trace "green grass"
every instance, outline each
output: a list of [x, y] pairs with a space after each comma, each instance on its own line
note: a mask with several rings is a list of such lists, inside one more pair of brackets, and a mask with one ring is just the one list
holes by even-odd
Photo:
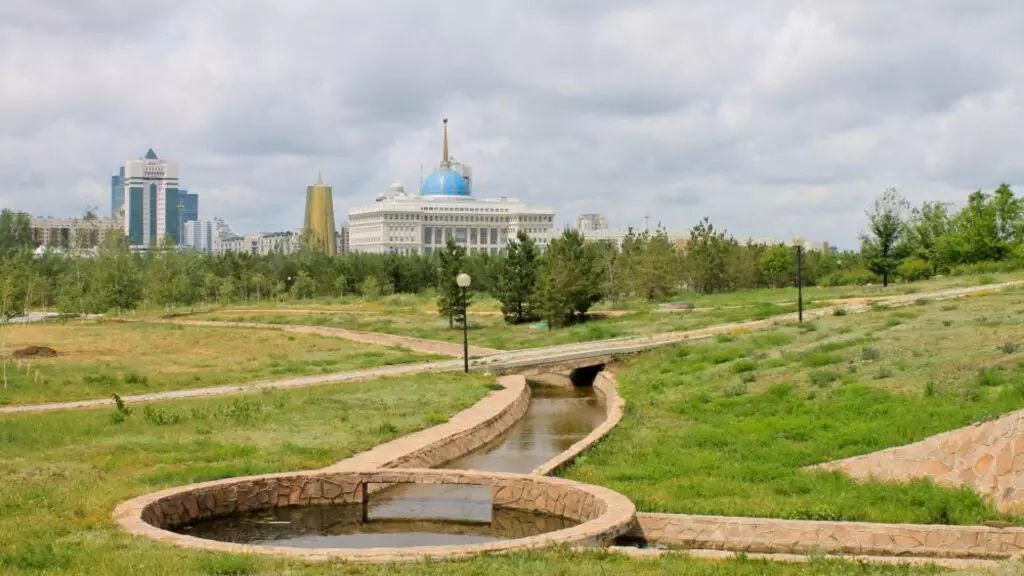
[[0, 516], [0, 574], [60, 573], [67, 574], [175, 574], [179, 565], [189, 574], [211, 566], [246, 566], [250, 559], [215, 559], [210, 555], [184, 551], [120, 533], [110, 517], [116, 504], [136, 496], [172, 486], [241, 475], [319, 468], [394, 438], [436, 424], [486, 395], [491, 378], [433, 374], [212, 399], [167, 402], [98, 410], [6, 417], [0, 420]]
[[[725, 515], [888, 522], [972, 524], [994, 519], [1007, 520], [970, 490], [942, 488], [923, 480], [906, 484], [856, 483], [842, 474], [803, 471], [805, 466], [897, 446], [1024, 407], [1024, 355], [1002, 343], [1022, 341], [1020, 293], [1009, 292], [963, 300], [955, 310], [927, 304], [900, 318], [902, 324], [880, 329], [877, 315], [868, 314], [818, 320], [818, 330], [809, 332], [792, 325], [737, 338], [728, 343], [701, 343], [659, 351], [628, 360], [619, 376], [627, 406], [626, 417], [612, 435], [566, 471], [568, 477], [620, 491], [645, 511]], [[757, 357], [757, 379], [741, 379]], [[970, 320], [989, 317], [983, 329]]]
[[[19, 404], [101, 398], [108, 398], [114, 393], [125, 395], [195, 388], [369, 368], [379, 366], [442, 358], [415, 353], [399, 348], [378, 346], [307, 334], [288, 334], [275, 330], [263, 330], [108, 322], [69, 322], [13, 326], [5, 329], [8, 350], [34, 345], [53, 347], [60, 355], [54, 358], [28, 359], [32, 378], [9, 361], [7, 389], [0, 389], [0, 404]], [[36, 370], [42, 377], [41, 383], [35, 380]]]
[[314, 565], [272, 558], [215, 554], [178, 548], [121, 532], [110, 518], [115, 505], [130, 498], [170, 486], [235, 476], [321, 467], [390, 439], [439, 422], [488, 393], [489, 378], [433, 374], [287, 391], [273, 391], [237, 397], [170, 402], [87, 411], [6, 417], [0, 421], [0, 475], [6, 480], [0, 484], [0, 574], [16, 576], [42, 574], [99, 576], [144, 574], [148, 576], [209, 575], [353, 574], [466, 575], [524, 574], [643, 575], [678, 573], [704, 575], [925, 574], [938, 573], [930, 568], [903, 569], [818, 561], [810, 565], [789, 565], [739, 559], [725, 562], [697, 561], [678, 554], [651, 560], [634, 560], [597, 551], [583, 553], [563, 550], [480, 557], [458, 563], [424, 563], [402, 566], [353, 566], [335, 562]]
[[[663, 312], [658, 310], [658, 304], [631, 300], [601, 303], [594, 308], [596, 318], [578, 325], [557, 330], [538, 329], [531, 324], [513, 326], [503, 323], [498, 302], [485, 295], [477, 295], [469, 315], [470, 342], [476, 345], [500, 349], [520, 349], [657, 333], [698, 329], [718, 324], [762, 319], [796, 311], [796, 292], [792, 289], [763, 289], [704, 295], [685, 293], [672, 299], [694, 303], [697, 308], [687, 311]], [[363, 301], [356, 297], [328, 300], [234, 305], [194, 314], [194, 318], [224, 321], [252, 321], [268, 323], [317, 325], [409, 336], [460, 343], [462, 336], [461, 327], [449, 328], [446, 320], [438, 317], [434, 301], [424, 296], [396, 295], [376, 301]], [[830, 299], [881, 298], [923, 291], [978, 285], [979, 278], [966, 276], [909, 284], [895, 284], [885, 288], [878, 286], [825, 288], [809, 287], [805, 289], [805, 308], [814, 308], [830, 305]], [[1000, 276], [999, 281], [1021, 277], [1017, 274]]]

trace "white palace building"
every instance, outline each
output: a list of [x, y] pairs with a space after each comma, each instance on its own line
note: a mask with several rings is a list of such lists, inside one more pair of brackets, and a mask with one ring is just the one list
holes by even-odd
[[349, 212], [349, 249], [354, 252], [412, 254], [428, 254], [444, 246], [448, 238], [454, 238], [457, 244], [466, 247], [469, 254], [484, 253], [495, 254], [504, 253], [506, 244], [522, 230], [535, 240], [540, 250], [545, 250], [554, 232], [554, 209], [547, 207], [529, 207], [517, 200], [506, 198], [490, 199], [473, 197], [472, 172], [469, 166], [452, 161], [448, 153], [447, 119], [445, 119], [442, 160], [440, 166], [423, 181], [419, 194], [408, 194], [400, 183], [392, 184], [387, 192], [379, 195], [373, 204], [352, 208]]

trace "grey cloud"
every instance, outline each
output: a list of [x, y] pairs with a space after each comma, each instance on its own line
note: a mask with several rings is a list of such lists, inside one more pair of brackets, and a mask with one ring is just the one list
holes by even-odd
[[301, 225], [301, 194], [320, 167], [334, 186], [339, 216], [398, 179], [414, 189], [421, 162], [430, 168], [439, 156], [439, 119], [450, 116], [454, 156], [475, 166], [478, 194], [511, 196], [554, 206], [565, 223], [581, 212], [603, 211], [615, 225], [641, 226], [647, 213], [674, 229], [690, 228], [702, 215], [738, 235], [789, 237], [796, 233], [853, 246], [870, 199], [892, 183], [916, 201], [930, 196], [960, 202], [968, 189], [1024, 180], [1016, 155], [1024, 141], [1024, 75], [1019, 70], [1024, 44], [1014, 25], [1024, 20], [1024, 7], [1002, 1], [821, 2], [797, 0], [701, 2], [521, 1], [423, 3], [392, 0], [374, 3], [227, 1], [215, 3], [9, 0], [0, 4], [0, 191], [0, 198], [34, 212], [77, 214], [94, 181], [103, 186], [118, 164], [150, 147], [181, 164], [184, 185], [201, 193], [204, 216], [225, 216], [236, 229], [289, 229]]

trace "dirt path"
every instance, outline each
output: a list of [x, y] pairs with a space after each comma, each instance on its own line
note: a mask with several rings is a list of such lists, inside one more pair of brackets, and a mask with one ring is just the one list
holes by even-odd
[[[477, 360], [474, 364], [497, 367], [504, 363], [548, 362], [569, 356], [590, 353], [610, 353], [639, 350], [686, 341], [706, 338], [740, 329], [752, 330], [797, 321], [797, 314], [786, 314], [767, 319], [718, 325], [696, 330], [658, 334], [640, 337], [629, 337], [507, 352], [498, 351]], [[291, 388], [361, 380], [397, 375], [458, 370], [463, 366], [458, 360], [392, 366], [358, 371], [292, 378], [246, 385], [231, 385], [124, 397], [125, 402], [134, 403], [173, 399], [216, 396], [241, 393], [270, 388]], [[921, 299], [946, 300], [1023, 285], [1024, 281], [1012, 281], [1004, 283], [898, 296], [884, 300], [891, 306], [909, 305]], [[84, 401], [0, 407], [0, 414], [42, 412], [96, 407], [112, 405], [112, 399], [98, 399]], [[241, 327], [293, 329], [300, 332], [312, 330], [340, 330], [314, 327], [269, 325], [237, 323]], [[829, 316], [836, 306], [805, 311], [805, 319]], [[856, 304], [845, 307], [849, 315], [870, 310], [870, 304]], [[197, 325], [223, 326], [227, 323], [191, 321]], [[368, 333], [356, 333], [363, 337], [370, 335], [374, 337], [392, 336]], [[429, 341], [421, 341], [435, 344], [456, 345]]]
[[[338, 328], [298, 325], [192, 320], [172, 320], [132, 320], [133, 322], [164, 323], [186, 326], [221, 327], [277, 330], [294, 333], [312, 334], [383, 346], [398, 346], [416, 352], [453, 357], [463, 357], [463, 345], [456, 343], [380, 333], [356, 331]], [[470, 357], [488, 356], [501, 353], [501, 350], [475, 346], [469, 346]]]

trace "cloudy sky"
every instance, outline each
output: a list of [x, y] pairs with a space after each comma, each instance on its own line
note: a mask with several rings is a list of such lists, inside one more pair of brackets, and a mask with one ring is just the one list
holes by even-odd
[[517, 197], [529, 203], [553, 205], [563, 223], [584, 212], [603, 212], [614, 226], [643, 226], [645, 215], [672, 228], [688, 228], [704, 216], [738, 236], [790, 237], [797, 233], [852, 248], [872, 197], [892, 184], [915, 203], [927, 198], [961, 202], [969, 190], [1024, 182], [1024, 3], [1002, 0], [739, 1], [469, 0], [344, 2], [329, 0], [2, 0], [0, 4], [0, 204], [40, 215], [78, 215], [90, 204], [109, 212], [109, 177], [126, 159], [140, 157], [148, 147], [181, 166], [183, 186], [200, 193], [202, 217], [222, 216], [238, 231], [293, 229], [301, 225], [304, 190], [320, 168], [334, 189], [338, 219], [397, 180], [411, 189], [440, 158], [440, 118], [450, 117], [452, 156], [473, 166], [476, 195]]

